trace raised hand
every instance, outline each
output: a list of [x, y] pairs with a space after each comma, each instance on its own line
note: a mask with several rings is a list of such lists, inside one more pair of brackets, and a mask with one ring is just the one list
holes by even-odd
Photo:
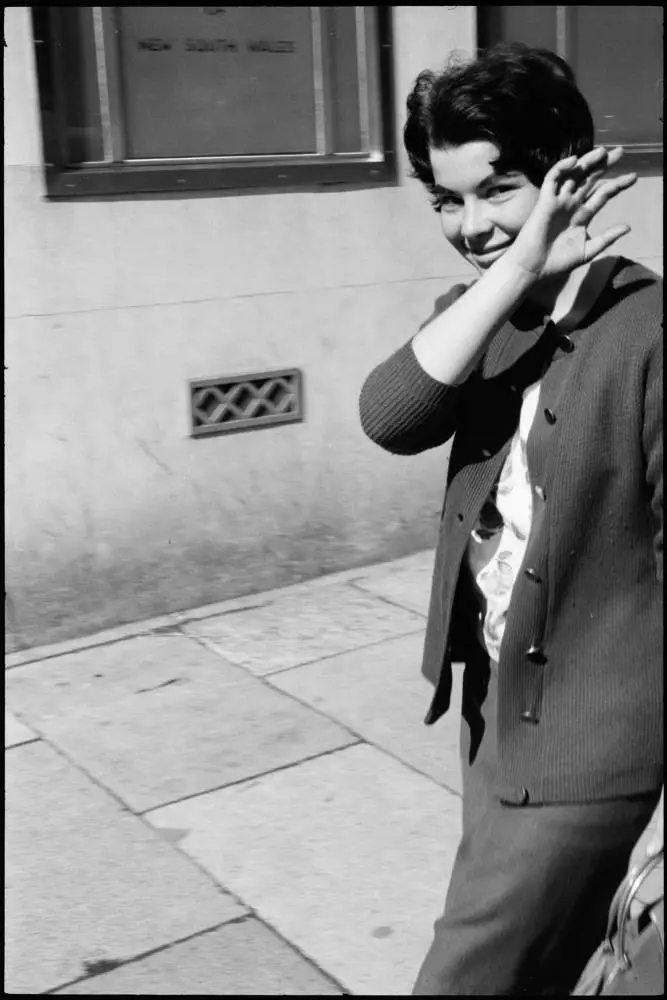
[[618, 163], [623, 154], [622, 148], [618, 147], [608, 152], [604, 147], [597, 147], [582, 157], [571, 156], [557, 163], [547, 174], [542, 185], [538, 202], [507, 255], [521, 268], [541, 279], [569, 273], [573, 269], [594, 259], [631, 229], [628, 225], [622, 224], [612, 226], [598, 236], [590, 237], [586, 229], [598, 213], [611, 199], [634, 184], [638, 178], [634, 172], [602, 180], [608, 169]]

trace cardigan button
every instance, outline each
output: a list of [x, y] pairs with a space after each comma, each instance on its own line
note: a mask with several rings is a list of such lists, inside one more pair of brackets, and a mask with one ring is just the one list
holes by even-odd
[[555, 424], [557, 419], [555, 413], [551, 409], [547, 408], [544, 410], [544, 414], [546, 421], [551, 425]]
[[534, 582], [538, 584], [542, 582], [542, 578], [534, 568], [530, 567], [524, 571], [526, 576]]
[[530, 796], [528, 790], [523, 786], [507, 788], [504, 794], [501, 792], [500, 801], [514, 807], [526, 805], [529, 801]]
[[575, 346], [570, 336], [564, 333], [559, 340], [559, 345], [563, 351], [567, 353], [571, 353], [575, 350]]
[[526, 651], [527, 657], [533, 662], [537, 664], [542, 665], [547, 662], [546, 657], [542, 648], [539, 644], [532, 644]]

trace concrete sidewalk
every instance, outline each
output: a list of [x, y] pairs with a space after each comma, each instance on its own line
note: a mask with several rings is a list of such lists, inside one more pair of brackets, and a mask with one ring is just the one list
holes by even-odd
[[11, 654], [6, 661], [6, 724], [6, 991], [10, 993], [165, 995], [407, 995], [430, 940], [432, 923], [441, 909], [460, 831], [457, 712], [432, 729], [422, 725], [431, 689], [418, 673], [433, 558], [431, 551], [393, 563], [339, 574], [290, 588], [121, 629], [63, 646]]
[[[408, 995], [429, 942], [433, 922], [441, 910], [460, 832], [460, 790], [457, 710], [429, 729], [422, 724], [431, 691], [419, 671], [433, 556], [430, 551], [389, 564], [338, 574], [297, 586], [105, 633], [60, 647], [10, 654], [6, 676], [6, 992], [12, 994], [229, 995]], [[454, 704], [460, 699], [460, 669], [455, 669]]]

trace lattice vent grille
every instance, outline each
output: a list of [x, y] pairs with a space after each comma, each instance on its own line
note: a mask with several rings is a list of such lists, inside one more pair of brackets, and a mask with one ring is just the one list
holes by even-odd
[[200, 436], [300, 421], [303, 417], [301, 372], [297, 369], [285, 370], [190, 381], [192, 436]]

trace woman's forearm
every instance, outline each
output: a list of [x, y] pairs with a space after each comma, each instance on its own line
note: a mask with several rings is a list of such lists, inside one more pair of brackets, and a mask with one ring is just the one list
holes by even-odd
[[511, 315], [535, 283], [535, 276], [525, 271], [505, 255], [493, 264], [489, 270], [444, 312], [438, 316], [418, 333], [412, 343], [414, 353], [421, 367], [435, 380], [449, 386], [456, 386], [465, 381], [487, 348], [491, 339]]

